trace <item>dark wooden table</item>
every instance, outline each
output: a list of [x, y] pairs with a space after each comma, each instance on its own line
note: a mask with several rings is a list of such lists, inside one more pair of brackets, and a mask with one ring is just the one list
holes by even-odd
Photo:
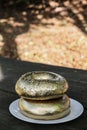
[[[62, 67], [48, 65], [35, 63], [27, 62], [12, 60], [13, 59], [0, 58], [0, 130], [45, 130], [43, 129], [52, 130], [87, 130], [87, 71], [83, 70], [73, 69]], [[19, 98], [15, 91], [15, 83], [20, 76], [25, 73], [29, 71], [34, 71], [36, 70], [42, 70], [55, 72], [60, 74], [66, 78], [69, 83], [69, 85], [68, 96], [82, 103], [84, 107], [84, 111], [82, 115], [78, 118], [72, 121], [66, 122], [68, 123], [57, 124], [45, 125], [39, 124], [35, 124], [22, 121], [12, 116], [9, 111], [9, 107], [10, 103]]]

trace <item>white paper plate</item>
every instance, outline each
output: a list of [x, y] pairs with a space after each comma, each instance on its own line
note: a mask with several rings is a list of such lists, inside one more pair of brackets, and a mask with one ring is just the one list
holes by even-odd
[[70, 98], [71, 106], [71, 110], [70, 114], [64, 117], [64, 118], [53, 120], [38, 120], [29, 118], [23, 115], [20, 111], [19, 106], [18, 108], [18, 103], [19, 99], [18, 99], [14, 101], [10, 104], [9, 109], [10, 113], [15, 117], [23, 121], [30, 122], [30, 123], [45, 124], [55, 124], [67, 122], [73, 120], [77, 118], [82, 114], [84, 109], [81, 103], [75, 100]]

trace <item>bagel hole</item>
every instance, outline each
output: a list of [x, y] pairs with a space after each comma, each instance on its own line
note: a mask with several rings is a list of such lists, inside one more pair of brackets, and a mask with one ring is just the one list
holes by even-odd
[[48, 80], [56, 78], [56, 76], [55, 76], [51, 74], [52, 75], [47, 74], [43, 73], [45, 74], [37, 74], [39, 73], [33, 75], [33, 77], [34, 79], [39, 80]]
[[56, 80], [60, 79], [60, 76], [57, 75], [51, 72], [38, 71], [34, 71], [36, 72], [27, 73], [24, 75], [23, 75], [22, 79], [25, 80], [29, 80], [33, 79], [38, 80], [54, 80], [58, 79]]

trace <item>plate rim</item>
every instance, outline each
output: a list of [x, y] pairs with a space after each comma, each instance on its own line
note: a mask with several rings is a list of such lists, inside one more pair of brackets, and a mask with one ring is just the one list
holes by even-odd
[[[11, 114], [12, 115], [16, 118], [23, 121], [31, 123], [40, 124], [56, 124], [68, 122], [73, 120], [77, 118], [82, 115], [82, 114], [84, 110], [84, 108], [82, 104], [78, 101], [72, 98], [70, 98], [71, 106], [72, 109], [73, 102], [78, 104], [79, 105], [81, 110], [79, 114], [72, 117], [71, 119], [67, 119], [67, 117], [69, 117], [72, 112], [72, 110], [69, 115], [68, 113], [68, 115], [64, 117], [59, 119], [49, 120], [42, 120], [34, 119], [27, 117], [21, 113], [19, 107], [18, 108], [18, 103], [19, 99], [17, 99], [10, 103], [9, 107], [9, 111]], [[16, 108], [16, 105], [14, 109], [13, 107], [16, 103], [17, 107]], [[20, 113], [19, 114], [19, 115], [17, 115], [16, 112]], [[22, 118], [19, 116], [20, 115], [24, 118]]]

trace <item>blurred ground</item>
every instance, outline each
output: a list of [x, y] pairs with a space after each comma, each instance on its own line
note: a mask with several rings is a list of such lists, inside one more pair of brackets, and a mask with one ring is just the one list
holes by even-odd
[[9, 2], [4, 0], [0, 5], [0, 56], [8, 57], [9, 58], [21, 59], [22, 60], [36, 62], [49, 64], [54, 65], [64, 66], [73, 68], [86, 69], [87, 71], [87, 1], [85, 0], [47, 0], [36, 0], [38, 1], [32, 0], [20, 0], [16, 0], [13, 4], [13, 0], [9, 0]]

